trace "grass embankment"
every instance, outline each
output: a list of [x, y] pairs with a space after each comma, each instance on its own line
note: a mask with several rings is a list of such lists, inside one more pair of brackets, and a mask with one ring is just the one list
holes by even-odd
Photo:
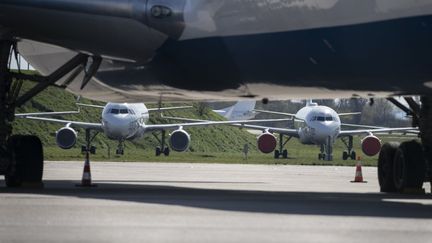
[[[242, 129], [226, 126], [212, 126], [187, 129], [192, 138], [190, 151], [182, 153], [172, 152], [169, 157], [154, 157], [154, 149], [158, 144], [157, 140], [150, 134], [138, 141], [126, 142], [125, 156], [115, 156], [117, 142], [109, 140], [102, 134], [96, 137], [94, 144], [97, 148], [97, 154], [92, 156], [92, 160], [117, 161], [141, 161], [164, 162], [190, 162], [223, 163], [277, 164], [338, 165], [354, 165], [354, 161], [343, 161], [341, 157], [344, 147], [341, 141], [337, 142], [334, 148], [334, 161], [330, 162], [318, 161], [317, 156], [320, 149], [316, 146], [308, 146], [300, 144], [296, 139], [292, 139], [287, 145], [290, 159], [274, 159], [272, 154], [263, 154], [256, 150], [256, 137]], [[79, 145], [84, 143], [84, 130], [78, 130], [79, 138], [75, 148], [68, 150], [62, 150], [55, 145], [55, 133], [62, 125], [45, 122], [17, 119], [14, 126], [14, 134], [33, 134], [40, 137], [45, 147], [45, 159], [50, 160], [83, 160]], [[59, 88], [50, 87], [18, 110], [17, 113], [56, 111], [76, 110], [75, 101], [75, 96]], [[80, 114], [75, 115], [61, 116], [57, 118], [79, 121], [99, 122], [101, 110], [92, 108], [82, 108]], [[170, 116], [177, 116], [198, 119], [220, 120], [221, 118], [209, 110], [200, 115], [197, 108], [165, 113]], [[362, 157], [364, 165], [376, 165], [376, 157]], [[249, 143], [250, 151], [248, 160], [244, 159], [242, 152], [244, 143]], [[165, 123], [172, 122], [160, 118], [156, 114], [151, 118], [150, 123]], [[360, 148], [360, 137], [355, 137], [354, 146], [358, 155], [362, 155]], [[400, 141], [408, 138], [393, 136], [383, 137], [383, 141], [394, 140]], [[103, 103], [82, 99], [80, 101], [84, 103], [104, 105]], [[23, 90], [27, 90], [34, 84], [25, 81]]]

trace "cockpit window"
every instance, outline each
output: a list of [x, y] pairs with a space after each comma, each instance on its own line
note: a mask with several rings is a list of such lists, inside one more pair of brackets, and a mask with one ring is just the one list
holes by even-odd
[[316, 118], [318, 119], [316, 120], [321, 121], [325, 121], [325, 117], [320, 116]]
[[111, 112], [109, 113], [114, 114], [119, 114], [119, 109], [111, 109]]
[[333, 121], [333, 117], [329, 116], [327, 118], [326, 116], [326, 121]]
[[120, 109], [120, 114], [128, 114], [128, 109]]

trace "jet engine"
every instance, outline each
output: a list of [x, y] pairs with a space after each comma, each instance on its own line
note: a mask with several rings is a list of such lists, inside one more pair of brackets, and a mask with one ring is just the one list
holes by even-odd
[[186, 151], [189, 147], [190, 143], [190, 136], [187, 132], [182, 129], [178, 129], [178, 130], [172, 132], [169, 140], [170, 146], [173, 150], [178, 152], [182, 152]]
[[373, 156], [379, 153], [381, 149], [381, 143], [380, 139], [373, 135], [370, 135], [361, 140], [361, 145], [363, 153], [368, 156]]
[[273, 152], [275, 149], [277, 144], [277, 140], [275, 136], [272, 134], [268, 132], [265, 132], [258, 136], [257, 141], [258, 148], [262, 153], [266, 153], [267, 154]]
[[77, 139], [77, 132], [73, 129], [69, 127], [63, 127], [56, 132], [56, 142], [59, 147], [63, 149], [69, 149], [73, 147], [76, 143]]

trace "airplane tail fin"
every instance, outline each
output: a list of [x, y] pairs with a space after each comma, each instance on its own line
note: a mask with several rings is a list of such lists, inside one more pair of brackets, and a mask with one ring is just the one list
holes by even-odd
[[256, 104], [256, 100], [241, 100], [232, 106], [224, 108], [220, 110], [213, 110], [217, 113], [223, 116], [228, 120], [239, 120], [250, 119], [254, 117], [255, 116], [254, 109]]
[[314, 100], [310, 99], [306, 101], [306, 106], [318, 106], [318, 104], [312, 101]]

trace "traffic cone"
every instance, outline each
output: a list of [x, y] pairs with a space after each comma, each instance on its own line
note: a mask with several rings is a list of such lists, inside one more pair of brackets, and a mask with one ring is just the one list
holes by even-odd
[[368, 182], [363, 180], [362, 171], [361, 158], [359, 157], [358, 156], [357, 161], [358, 161], [356, 167], [355, 177], [353, 181], [350, 182], [354, 183], [364, 183]]
[[91, 175], [90, 164], [89, 158], [86, 158], [84, 166], [82, 178], [81, 183], [76, 186], [83, 187], [95, 187], [96, 185], [92, 183]]

